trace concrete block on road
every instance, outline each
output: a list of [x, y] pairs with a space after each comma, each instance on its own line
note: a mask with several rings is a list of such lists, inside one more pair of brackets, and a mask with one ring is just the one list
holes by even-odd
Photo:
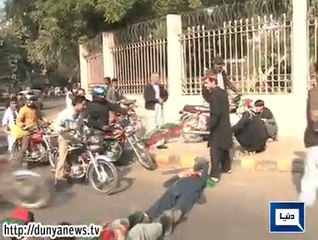
[[289, 159], [283, 158], [279, 161], [277, 161], [278, 169], [278, 171], [283, 172], [303, 172], [304, 168], [304, 160], [302, 159]]
[[[302, 172], [304, 167], [304, 162], [302, 158], [293, 159], [293, 155], [285, 154], [285, 157], [281, 157], [283, 154], [277, 154], [274, 158], [272, 154], [264, 152], [266, 153], [262, 153], [253, 155], [247, 155], [237, 156], [233, 161], [233, 168], [245, 170], [268, 171], [293, 172]], [[157, 163], [159, 168], [166, 169], [176, 169], [189, 168], [193, 166], [193, 159], [199, 155], [206, 157], [209, 161], [209, 155], [208, 151], [204, 151], [198, 147], [192, 148], [188, 145], [188, 148], [184, 148], [184, 149], [179, 146], [177, 152], [175, 146], [168, 149], [160, 150], [153, 150], [152, 153]]]
[[153, 154], [159, 168], [168, 169], [166, 168], [173, 169], [186, 168], [190, 168], [193, 166], [194, 162], [194, 158], [198, 156], [197, 154], [193, 154], [187, 153], [183, 154], [171, 153], [167, 152], [169, 151], [161, 152], [158, 151]]

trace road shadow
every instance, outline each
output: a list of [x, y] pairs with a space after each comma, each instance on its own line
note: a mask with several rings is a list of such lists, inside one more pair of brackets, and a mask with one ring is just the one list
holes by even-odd
[[306, 155], [306, 153], [302, 151], [295, 151], [294, 153], [295, 157], [296, 158], [292, 159], [292, 181], [298, 193], [300, 193], [301, 189], [301, 180], [304, 174], [304, 163]]
[[63, 205], [68, 204], [68, 202], [72, 200], [72, 198], [76, 196], [74, 192], [72, 192], [72, 190], [73, 184], [67, 184], [66, 182], [65, 186], [57, 191], [56, 190], [54, 186], [54, 180], [55, 179], [52, 178], [48, 179], [48, 185], [52, 194], [51, 202], [50, 203], [49, 207], [59, 206]]
[[127, 177], [128, 173], [131, 171], [132, 167], [133, 166], [122, 166], [124, 167], [117, 168], [119, 181], [117, 188], [109, 195], [114, 195], [125, 191], [132, 187], [133, 184], [135, 180], [135, 178], [133, 178]]
[[58, 108], [60, 105], [56, 103], [57, 104], [55, 104], [51, 106], [44, 106], [43, 110], [52, 110]]

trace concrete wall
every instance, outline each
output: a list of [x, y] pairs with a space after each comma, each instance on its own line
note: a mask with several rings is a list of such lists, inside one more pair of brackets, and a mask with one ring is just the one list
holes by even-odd
[[[279, 137], [290, 136], [302, 138], [306, 122], [305, 115], [307, 90], [308, 68], [308, 50], [307, 17], [307, 6], [306, 1], [293, 0], [293, 13], [292, 38], [292, 71], [293, 93], [289, 94], [271, 95], [256, 95], [244, 96], [244, 98], [250, 98], [254, 100], [260, 99], [264, 100], [267, 106], [273, 111], [279, 126]], [[182, 32], [181, 15], [167, 15], [167, 56], [168, 68], [171, 66], [167, 79], [169, 94], [169, 98], [165, 105], [165, 122], [177, 121], [179, 117], [178, 111], [182, 109], [185, 104], [202, 104], [203, 101], [201, 96], [183, 96], [181, 88], [184, 68], [182, 58], [182, 44], [179, 37]], [[104, 76], [109, 76], [113, 77], [113, 71], [114, 67], [113, 56], [111, 49], [114, 45], [114, 38], [113, 33], [109, 32], [103, 34], [103, 48], [104, 70]], [[144, 104], [142, 96], [128, 96], [138, 101], [140, 115], [144, 115]], [[85, 88], [87, 85], [85, 71], [87, 71], [83, 62], [85, 59], [81, 56], [81, 77]]]

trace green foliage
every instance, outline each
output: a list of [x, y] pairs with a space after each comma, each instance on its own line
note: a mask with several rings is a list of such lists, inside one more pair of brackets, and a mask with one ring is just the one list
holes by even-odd
[[[113, 30], [117, 28], [121, 28], [129, 24], [148, 19], [150, 19], [170, 13], [177, 13], [199, 8], [213, 4], [219, 4], [226, 1], [218, 0], [213, 1], [205, 0], [23, 0], [7, 0], [5, 9], [7, 18], [12, 20], [16, 30], [19, 40], [23, 46], [23, 51], [16, 53], [11, 53], [16, 57], [27, 51], [27, 58], [29, 62], [36, 66], [40, 66], [46, 75], [52, 74], [53, 79], [57, 76], [66, 79], [78, 76], [78, 44], [94, 37], [101, 31]], [[9, 48], [16, 49], [21, 49], [15, 46]]]
[[30, 68], [29, 64], [26, 60], [27, 53], [24, 46], [22, 41], [21, 36], [17, 30], [14, 26], [8, 24], [2, 23], [0, 31], [0, 37], [1, 41], [0, 52], [1, 57], [0, 68], [1, 73], [0, 78], [2, 84], [6, 84], [18, 81], [24, 81]]

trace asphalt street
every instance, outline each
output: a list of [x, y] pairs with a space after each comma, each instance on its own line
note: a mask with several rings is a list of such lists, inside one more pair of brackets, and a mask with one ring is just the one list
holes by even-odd
[[[299, 176], [288, 173], [244, 171], [237, 170], [230, 175], [225, 176], [217, 186], [205, 190], [205, 200], [193, 208], [187, 219], [177, 227], [174, 233], [169, 239], [174, 240], [189, 240], [196, 239], [208, 240], [212, 239], [225, 240], [252, 239], [265, 240], [312, 240], [318, 238], [317, 218], [318, 210], [318, 205], [306, 211], [306, 234], [270, 234], [268, 228], [268, 206], [270, 200], [297, 200], [297, 186], [299, 182]], [[124, 217], [135, 210], [148, 208], [164, 191], [163, 184], [172, 175], [161, 171], [150, 172], [142, 168], [137, 163], [131, 166], [119, 168], [121, 179], [118, 191], [111, 196], [105, 196], [95, 193], [90, 186], [81, 184], [74, 185], [64, 192], [55, 192], [51, 204], [48, 208], [34, 211], [37, 220], [48, 224], [57, 224], [62, 221], [66, 221], [76, 224], [85, 224], [94, 223], [99, 224], [110, 221], [116, 218]], [[47, 179], [52, 179], [52, 173], [47, 169], [38, 169]], [[2, 204], [3, 213], [7, 214], [12, 207], [6, 204]]]
[[[294, 201], [298, 199], [298, 192], [301, 175], [289, 173], [271, 172], [262, 172], [233, 169], [233, 173], [223, 177], [221, 182], [214, 187], [205, 190], [204, 199], [191, 210], [187, 220], [178, 225], [174, 233], [169, 239], [174, 240], [209, 240], [213, 239], [222, 240], [305, 240], [311, 240], [318, 239], [317, 217], [318, 213], [318, 203], [312, 208], [306, 210], [306, 234], [269, 234], [269, 201]], [[67, 221], [76, 224], [85, 224], [94, 223], [99, 224], [112, 221], [114, 219], [124, 217], [136, 210], [147, 209], [164, 191], [163, 183], [172, 176], [173, 172], [158, 170], [152, 172], [144, 169], [136, 162], [130, 165], [118, 167], [120, 183], [115, 193], [110, 196], [98, 194], [88, 184], [75, 184], [62, 192], [54, 192], [50, 205], [44, 209], [34, 210], [36, 220], [48, 224], [57, 224], [63, 221]], [[45, 113], [52, 116], [64, 107], [64, 100], [47, 102]], [[53, 175], [48, 167], [40, 167], [34, 170], [41, 173], [43, 177], [47, 179], [50, 189], [53, 184]], [[5, 203], [0, 203], [0, 218], [9, 213], [13, 206]], [[203, 152], [198, 152], [199, 156]]]
[[[45, 116], [50, 119], [54, 118], [58, 112], [62, 110], [65, 106], [65, 99], [63, 98], [55, 98], [57, 99], [44, 100], [44, 109], [42, 110]], [[2, 154], [5, 152], [7, 144], [6, 135], [6, 133], [2, 131], [0, 131], [0, 154]], [[4, 110], [1, 110], [0, 113], [0, 120], [2, 121], [3, 116], [4, 114]]]

